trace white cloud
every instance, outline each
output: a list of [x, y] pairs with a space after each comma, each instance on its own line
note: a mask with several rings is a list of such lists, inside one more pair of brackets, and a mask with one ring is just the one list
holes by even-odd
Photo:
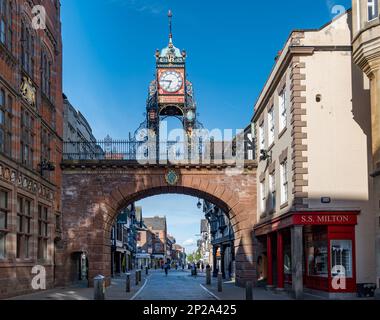
[[190, 246], [194, 246], [196, 244], [196, 240], [192, 238], [191, 238], [189, 239], [188, 239], [183, 242], [183, 246], [188, 246], [186, 247]]

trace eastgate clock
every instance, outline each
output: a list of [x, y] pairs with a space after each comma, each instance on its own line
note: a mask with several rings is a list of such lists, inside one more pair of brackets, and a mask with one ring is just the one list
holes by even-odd
[[179, 72], [175, 71], [165, 71], [165, 72], [161, 74], [161, 76], [159, 80], [160, 87], [167, 92], [172, 93], [178, 92], [181, 88], [183, 84], [183, 80], [182, 76]]

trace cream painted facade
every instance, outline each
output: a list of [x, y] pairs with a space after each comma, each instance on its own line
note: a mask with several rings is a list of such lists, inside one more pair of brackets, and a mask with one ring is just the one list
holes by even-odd
[[370, 80], [371, 86], [371, 107], [372, 129], [372, 159], [371, 164], [372, 166], [370, 182], [374, 188], [373, 204], [376, 215], [374, 223], [376, 227], [376, 236], [377, 284], [380, 289], [380, 97], [380, 20], [379, 16], [380, 0], [353, 0], [352, 6], [353, 22], [353, 55], [355, 63], [364, 71]]
[[[318, 30], [300, 30], [292, 32], [271, 73], [255, 105], [253, 121], [258, 159], [262, 155], [260, 151], [263, 147], [267, 152], [267, 159], [259, 161], [257, 172], [258, 179], [258, 226], [268, 224], [294, 212], [332, 212], [359, 211], [357, 224], [355, 228], [356, 242], [356, 283], [375, 283], [375, 227], [374, 223], [375, 215], [370, 198], [372, 194], [372, 188], [368, 181], [371, 165], [368, 160], [371, 150], [370, 100], [368, 80], [360, 69], [353, 64], [351, 45], [351, 12], [348, 12]], [[285, 181], [281, 165], [287, 163], [288, 198], [284, 197]], [[274, 142], [270, 144], [271, 112], [272, 107], [274, 112]], [[281, 122], [285, 119], [281, 103], [285, 91], [286, 127], [281, 130]], [[330, 199], [330, 203], [322, 203], [322, 198]], [[275, 205], [271, 194], [275, 190]]]

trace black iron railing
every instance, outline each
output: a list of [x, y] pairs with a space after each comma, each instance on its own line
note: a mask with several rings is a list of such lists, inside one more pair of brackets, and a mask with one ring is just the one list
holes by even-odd
[[218, 161], [254, 160], [254, 151], [252, 143], [246, 142], [236, 143], [235, 141], [221, 142], [202, 142], [194, 143], [172, 142], [141, 142], [121, 140], [115, 140], [111, 141], [81, 142], [64, 142], [63, 147], [63, 160], [125, 160], [152, 163], [166, 161], [198, 161], [203, 162], [220, 160]]

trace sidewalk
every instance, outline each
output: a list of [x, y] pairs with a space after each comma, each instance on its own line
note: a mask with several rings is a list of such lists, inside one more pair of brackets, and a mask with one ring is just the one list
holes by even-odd
[[[63, 287], [48, 290], [42, 291], [26, 295], [10, 298], [9, 300], [94, 300], [94, 288]], [[105, 297], [106, 300], [130, 300], [144, 284], [146, 279], [150, 276], [152, 270], [149, 270], [149, 275], [145, 276], [145, 270], [142, 271], [141, 281], [137, 287], [135, 284], [135, 271], [131, 271], [131, 292], [127, 293], [126, 290], [126, 275], [122, 274], [121, 276], [112, 278], [110, 286], [106, 288]]]

